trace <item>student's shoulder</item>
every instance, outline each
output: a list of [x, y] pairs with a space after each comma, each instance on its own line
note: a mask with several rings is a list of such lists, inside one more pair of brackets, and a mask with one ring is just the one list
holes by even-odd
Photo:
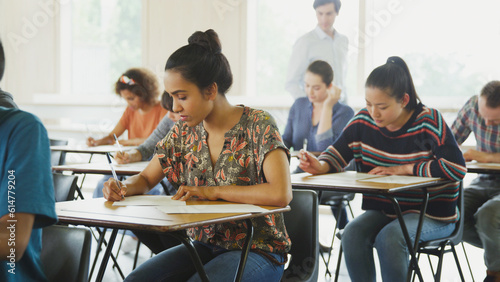
[[298, 46], [307, 45], [319, 40], [320, 40], [315, 30], [315, 29], [312, 30], [306, 33], [301, 36], [296, 40], [295, 45]]
[[341, 102], [338, 102], [337, 105], [339, 106], [337, 106], [340, 112], [341, 111], [347, 113], [351, 113], [349, 114], [354, 115], [354, 110], [348, 105]]
[[362, 108], [360, 111], [353, 116], [349, 124], [346, 126], [350, 128], [350, 129], [355, 128], [368, 126], [371, 127], [376, 128], [376, 125], [366, 108]]
[[243, 122], [252, 127], [272, 124], [272, 125], [276, 126], [275, 120], [271, 114], [265, 110], [254, 108], [244, 106], [244, 117], [247, 121]]
[[430, 126], [435, 128], [435, 130], [443, 129], [442, 128], [444, 123], [445, 124], [446, 123], [442, 115], [439, 110], [420, 104], [417, 108], [416, 111], [418, 111], [417, 116], [416, 114], [415, 123], [417, 125], [421, 124], [420, 125], [424, 124], [428, 127]]
[[300, 97], [296, 99], [292, 105], [292, 107], [296, 108], [298, 107], [302, 107], [309, 106], [311, 103], [308, 98], [309, 97]]
[[8, 123], [20, 125], [26, 125], [35, 124], [42, 125], [42, 124], [39, 118], [33, 114], [19, 109], [14, 108], [10, 108], [0, 107], [0, 124]]
[[478, 107], [478, 100], [479, 96], [477, 95], [473, 95], [475, 96], [470, 97], [467, 101], [464, 106], [464, 108], [469, 109], [477, 109]]

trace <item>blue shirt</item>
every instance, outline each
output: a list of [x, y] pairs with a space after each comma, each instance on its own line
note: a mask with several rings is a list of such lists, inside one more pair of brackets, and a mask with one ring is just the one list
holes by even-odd
[[332, 125], [331, 130], [325, 132], [317, 136], [318, 125], [314, 126], [312, 124], [312, 118], [313, 106], [307, 97], [297, 98], [290, 110], [286, 127], [283, 136], [283, 140], [286, 146], [296, 151], [303, 148], [304, 139], [307, 139], [307, 150], [313, 152], [322, 152], [338, 138], [349, 121], [354, 115], [354, 111], [348, 106], [339, 102], [334, 105], [332, 111]]
[[[8, 109], [0, 106], [0, 158], [1, 162], [0, 169], [0, 217], [9, 213], [9, 205], [14, 206], [16, 213], [27, 213], [35, 215], [34, 225], [28, 245], [21, 260], [15, 262], [15, 274], [11, 274], [12, 270], [10, 261], [0, 261], [0, 281], [43, 281], [47, 280], [43, 272], [40, 257], [42, 228], [56, 223], [57, 219], [55, 211], [55, 201], [50, 159], [50, 151], [49, 142], [46, 130], [39, 119], [32, 114], [16, 109]], [[7, 199], [16, 201], [9, 203]], [[15, 193], [8, 193], [9, 189]], [[9, 194], [13, 198], [8, 198]]]

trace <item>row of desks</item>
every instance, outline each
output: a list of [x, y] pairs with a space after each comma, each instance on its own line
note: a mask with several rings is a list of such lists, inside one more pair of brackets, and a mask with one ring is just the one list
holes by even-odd
[[[265, 213], [183, 215], [169, 215], [147, 207], [114, 207], [103, 199], [93, 199], [81, 201], [57, 203], [56, 207], [60, 222], [74, 224], [113, 228], [113, 232], [98, 275], [98, 282], [102, 278], [111, 250], [118, 229], [146, 230], [153, 232], [168, 232], [177, 237], [191, 250], [193, 260], [196, 264], [200, 274], [204, 274], [203, 268], [194, 248], [183, 232], [179, 231], [191, 227], [236, 220], [248, 220], [251, 226], [250, 218], [278, 212], [286, 212], [290, 208], [265, 207], [269, 211]], [[378, 194], [388, 198], [393, 203], [411, 255], [411, 266], [417, 274], [420, 280], [423, 281], [417, 261], [415, 251], [418, 245], [412, 245], [401, 212], [399, 205], [393, 196], [393, 192], [419, 188], [426, 192], [428, 188], [443, 184], [448, 181], [439, 179], [419, 177], [417, 180], [413, 179], [408, 183], [396, 181], [392, 178], [388, 178], [387, 182], [371, 181], [364, 174], [353, 172], [347, 172], [338, 174], [312, 175], [305, 173], [292, 175], [292, 188], [297, 189], [310, 189], [320, 191], [335, 191]], [[61, 172], [66, 171], [82, 174], [90, 173], [99, 174], [111, 174], [109, 164], [105, 163], [90, 163], [86, 164], [58, 166], [53, 167], [53, 171]], [[117, 149], [113, 146], [105, 146], [86, 148], [70, 148], [62, 146], [57, 146], [50, 149], [76, 153], [103, 154]], [[477, 173], [500, 173], [500, 164], [467, 163], [468, 172]], [[146, 167], [147, 162], [142, 162], [123, 165], [115, 165], [115, 169], [118, 174], [123, 176], [136, 174]], [[243, 251], [240, 271], [242, 271], [247, 253]], [[428, 192], [423, 203], [421, 213], [423, 216], [428, 198]], [[418, 228], [416, 243], [421, 229], [423, 219], [422, 215]], [[195, 204], [200, 201], [194, 201], [188, 204]], [[240, 275], [235, 280], [241, 279]]]

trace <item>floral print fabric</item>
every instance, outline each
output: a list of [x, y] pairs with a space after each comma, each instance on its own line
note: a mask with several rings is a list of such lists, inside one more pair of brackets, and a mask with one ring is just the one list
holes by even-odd
[[[217, 186], [236, 185], [240, 186], [253, 185], [266, 182], [262, 166], [266, 153], [276, 149], [285, 149], [289, 158], [289, 152], [283, 143], [281, 136], [273, 118], [265, 111], [245, 107], [242, 116], [237, 124], [225, 134], [225, 141], [221, 152], [214, 166], [212, 166], [209, 149], [207, 145], [207, 133], [201, 123], [194, 127], [189, 127], [182, 121], [177, 122], [167, 136], [157, 144], [157, 153], [164, 173], [171, 184], [177, 188], [182, 185], [195, 186]], [[286, 231], [282, 214], [278, 213], [252, 219], [252, 223], [254, 227], [254, 237], [252, 243], [252, 249], [258, 249], [269, 252], [281, 253], [290, 251], [291, 242]], [[247, 227], [244, 221], [235, 221], [226, 223], [210, 225], [190, 229], [186, 232], [194, 240], [215, 245], [230, 250], [241, 249], [245, 240]]]

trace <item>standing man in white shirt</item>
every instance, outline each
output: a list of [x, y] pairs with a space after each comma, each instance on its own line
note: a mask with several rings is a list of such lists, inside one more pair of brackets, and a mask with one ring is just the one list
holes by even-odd
[[295, 99], [306, 96], [304, 89], [304, 76], [308, 65], [315, 60], [323, 60], [329, 63], [333, 69], [334, 73], [334, 79], [333, 84], [340, 88], [342, 92], [340, 101], [345, 103], [347, 100], [345, 88], [345, 79], [347, 70], [348, 37], [337, 32], [333, 27], [336, 17], [338, 16], [341, 5], [340, 0], [314, 0], [313, 7], [316, 12], [318, 23], [315, 29], [307, 33], [298, 39], [295, 43], [290, 61], [285, 88]]

